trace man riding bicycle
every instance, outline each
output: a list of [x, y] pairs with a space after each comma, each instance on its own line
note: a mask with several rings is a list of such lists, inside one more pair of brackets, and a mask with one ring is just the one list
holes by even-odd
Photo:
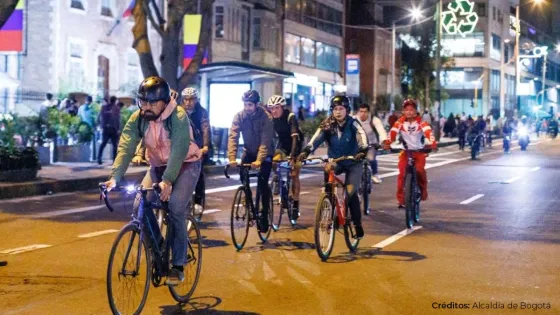
[[[398, 135], [400, 135], [404, 148], [408, 150], [420, 150], [424, 148], [424, 138], [428, 139], [431, 144], [432, 149], [437, 150], [437, 144], [433, 136], [431, 127], [427, 122], [423, 121], [418, 114], [416, 101], [412, 99], [406, 99], [403, 103], [403, 115], [394, 125], [390, 131], [389, 138], [384, 141], [384, 148], [389, 150], [391, 143], [395, 141]], [[416, 162], [415, 165], [418, 176], [418, 185], [421, 190], [421, 200], [428, 200], [427, 174], [425, 168], [427, 154], [422, 152], [413, 152], [412, 155]], [[398, 208], [404, 208], [405, 200], [404, 183], [408, 158], [404, 151], [399, 154], [399, 173], [397, 181], [397, 191], [396, 195], [398, 203]]]
[[300, 183], [299, 176], [301, 167], [301, 163], [296, 161], [297, 156], [301, 153], [303, 138], [303, 134], [299, 128], [298, 122], [295, 114], [285, 108], [286, 104], [284, 97], [277, 95], [272, 95], [267, 102], [267, 107], [273, 118], [274, 130], [278, 136], [278, 142], [276, 148], [276, 152], [272, 161], [280, 161], [284, 159], [289, 155], [292, 160], [292, 171], [290, 175], [292, 179], [292, 184], [293, 214], [295, 220], [299, 217], [299, 205]]
[[[196, 133], [200, 135], [200, 137], [195, 137], [196, 144], [201, 148], [201, 152], [204, 157], [203, 162], [207, 160], [209, 148], [212, 146], [211, 141], [211, 135], [208, 111], [202, 107], [198, 100], [198, 93], [196, 89], [188, 87], [184, 89], [181, 94], [182, 96], [182, 106], [187, 112], [191, 120], [192, 126]], [[205, 181], [203, 169], [202, 167], [200, 174], [195, 190], [194, 203], [194, 214], [198, 215], [202, 213], [203, 209], [203, 201], [205, 197]]]
[[[169, 273], [166, 283], [170, 285], [176, 285], [184, 280], [183, 267], [187, 260], [186, 253], [187, 249], [186, 224], [187, 206], [193, 193], [194, 187], [200, 173], [201, 163], [201, 153], [198, 147], [191, 137], [193, 133], [185, 110], [176, 103], [175, 99], [171, 97], [171, 91], [167, 82], [159, 77], [152, 76], [145, 79], [139, 86], [137, 97], [139, 110], [133, 113], [123, 129], [119, 143], [117, 156], [114, 162], [109, 181], [105, 182], [108, 190], [115, 187], [117, 182], [121, 180], [129, 165], [134, 155], [137, 146], [141, 140], [146, 149], [146, 154], [150, 164], [150, 168], [142, 182], [142, 187], [151, 187], [153, 183], [159, 183], [161, 200], [169, 203], [169, 224], [172, 228], [169, 238], [172, 250], [172, 268]], [[135, 211], [139, 208], [140, 199], [138, 195], [135, 201], [134, 206]]]
[[273, 143], [273, 120], [271, 115], [263, 108], [260, 105], [261, 98], [258, 92], [254, 90], [249, 90], [243, 94], [242, 99], [244, 103], [244, 109], [235, 115], [232, 124], [228, 141], [228, 153], [229, 165], [234, 167], [237, 166], [236, 158], [238, 149], [239, 139], [240, 132], [243, 136], [244, 146], [241, 162], [243, 164], [251, 163], [253, 168], [260, 168], [258, 179], [257, 188], [260, 192], [263, 206], [261, 220], [256, 222], [260, 232], [265, 232], [269, 230], [268, 214], [270, 203], [270, 197], [268, 186], [269, 177], [272, 166], [272, 157], [274, 153]]
[[357, 191], [361, 184], [362, 172], [362, 165], [359, 161], [366, 157], [368, 149], [368, 140], [365, 132], [360, 123], [349, 115], [351, 110], [349, 98], [345, 96], [334, 96], [330, 102], [330, 107], [332, 115], [323, 121], [309, 143], [300, 155], [298, 159], [303, 161], [325, 141], [328, 143], [328, 158], [339, 158], [345, 156], [355, 156], [357, 161], [348, 160], [337, 163], [335, 172], [338, 174], [345, 173], [345, 188], [348, 199], [348, 204], [355, 227], [357, 238], [361, 238], [365, 235], [361, 222], [361, 215], [359, 198]]

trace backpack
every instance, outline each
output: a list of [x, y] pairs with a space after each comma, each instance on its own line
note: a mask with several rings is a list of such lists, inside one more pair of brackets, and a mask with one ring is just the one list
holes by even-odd
[[101, 112], [100, 123], [102, 124], [101, 128], [110, 128], [115, 127], [111, 124], [113, 117], [114, 113], [113, 112], [113, 108], [108, 106], [104, 106], [101, 108]]

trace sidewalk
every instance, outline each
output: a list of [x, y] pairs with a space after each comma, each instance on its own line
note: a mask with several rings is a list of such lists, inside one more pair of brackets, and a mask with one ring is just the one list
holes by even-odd
[[[15, 183], [0, 182], [0, 199], [16, 198], [40, 195], [56, 194], [57, 193], [90, 190], [98, 187], [98, 183], [107, 180], [111, 169], [111, 164], [105, 164], [100, 166], [95, 163], [69, 163], [59, 162], [48, 166], [44, 166], [39, 172], [37, 180], [29, 182]], [[125, 176], [127, 180], [139, 182], [147, 170], [147, 166], [130, 166]], [[223, 173], [224, 165], [214, 165], [212, 166], [205, 166], [205, 173], [209, 175], [218, 175]], [[457, 144], [457, 139], [441, 138], [438, 146], [442, 147]], [[321, 147], [316, 150], [315, 155], [327, 155], [327, 147]], [[396, 150], [402, 148], [401, 145], [394, 144], [391, 149]], [[388, 154], [384, 152], [380, 154]]]

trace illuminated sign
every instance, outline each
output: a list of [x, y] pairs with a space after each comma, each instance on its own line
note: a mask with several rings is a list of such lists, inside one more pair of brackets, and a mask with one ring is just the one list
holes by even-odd
[[448, 4], [448, 11], [443, 11], [441, 16], [442, 26], [446, 33], [452, 35], [459, 34], [464, 37], [473, 32], [478, 21], [478, 16], [474, 10], [475, 5], [472, 1], [466, 0], [455, 0]]

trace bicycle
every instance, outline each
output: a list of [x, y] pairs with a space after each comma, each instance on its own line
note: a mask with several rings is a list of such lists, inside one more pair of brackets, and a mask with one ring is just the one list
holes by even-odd
[[[275, 176], [277, 180], [273, 180], [272, 183], [273, 186], [272, 191], [275, 191], [277, 185], [279, 194], [278, 203], [280, 207], [277, 218], [273, 218], [273, 223], [278, 222], [272, 226], [272, 227], [275, 232], [279, 230], [284, 212], [287, 212], [288, 217], [292, 226], [295, 227], [297, 220], [294, 215], [293, 210], [293, 199], [290, 195], [291, 181], [291, 175], [292, 167], [289, 162], [291, 161], [287, 159], [285, 160], [275, 162], [277, 166], [275, 170]], [[285, 180], [283, 177], [284, 174]]]
[[[323, 186], [323, 192], [317, 204], [315, 211], [315, 219], [314, 234], [316, 249], [318, 254], [322, 261], [326, 261], [329, 257], [334, 247], [335, 231], [339, 230], [340, 226], [343, 226], [346, 245], [351, 252], [356, 251], [360, 241], [356, 236], [356, 232], [352, 220], [348, 205], [347, 194], [344, 191], [344, 197], [339, 197], [338, 189], [344, 189], [344, 182], [339, 179], [335, 174], [334, 168], [330, 167], [325, 173], [325, 182]], [[309, 158], [306, 160], [320, 160], [325, 163], [329, 163], [333, 164], [345, 160], [356, 160], [351, 155], [334, 159], [328, 159], [317, 157]]]
[[481, 146], [481, 141], [482, 137], [481, 133], [478, 133], [474, 135], [471, 135], [471, 139], [470, 143], [471, 147], [471, 158], [472, 160], [476, 160], [477, 156], [480, 154]]
[[[258, 228], [257, 220], [260, 220], [262, 207], [261, 203], [260, 192], [257, 188], [256, 197], [256, 202], [253, 203], [252, 191], [250, 187], [250, 178], [254, 177], [258, 177], [258, 173], [250, 173], [251, 164], [242, 164], [237, 166], [240, 170], [240, 177], [242, 184], [236, 190], [232, 204], [231, 219], [230, 223], [232, 240], [235, 247], [239, 252], [244, 246], [248, 237], [249, 227], [256, 225]], [[264, 244], [267, 241], [270, 235], [273, 224], [273, 212], [274, 214], [272, 192], [268, 186], [270, 196], [268, 218], [269, 227], [266, 232], [262, 232], [257, 228], [259, 237]], [[228, 173], [229, 165], [226, 165], [224, 172], [226, 178], [230, 178]]]
[[409, 150], [405, 149], [403, 150], [407, 156], [408, 160], [406, 168], [405, 179], [405, 186], [404, 188], [405, 192], [406, 224], [407, 228], [412, 228], [414, 224], [420, 222], [420, 213], [421, 191], [417, 183], [417, 174], [415, 166], [415, 160], [412, 153], [417, 152], [428, 153], [432, 152], [432, 148], [425, 148], [418, 150]]
[[[140, 185], [126, 188], [127, 193], [132, 194], [136, 193], [140, 195], [140, 204], [137, 214], [132, 213], [132, 220], [121, 229], [113, 243], [109, 258], [107, 272], [107, 292], [109, 304], [113, 314], [140, 314], [145, 304], [151, 282], [154, 287], [159, 287], [162, 283], [163, 278], [167, 276], [171, 266], [169, 237], [172, 226], [167, 226], [168, 218], [168, 204], [160, 200], [160, 187], [155, 183], [152, 188], [144, 188]], [[177, 286], [168, 285], [171, 295], [177, 302], [186, 303], [194, 292], [200, 277], [202, 262], [202, 238], [196, 221], [189, 213], [186, 218], [187, 224], [187, 260], [184, 270], [185, 280]], [[114, 211], [108, 196], [107, 186], [100, 182], [99, 187], [101, 196], [110, 212]], [[147, 195], [148, 191], [154, 191], [156, 198], [155, 202], [148, 201]], [[138, 293], [142, 293], [138, 299], [123, 297], [128, 293]], [[165, 238], [160, 234], [162, 228], [166, 229]], [[117, 261], [117, 256], [123, 259], [122, 263]], [[159, 220], [154, 216], [154, 211], [158, 214]], [[118, 286], [123, 283], [123, 287]]]
[[[360, 203], [365, 215], [369, 215], [371, 210], [369, 206], [369, 196], [372, 191], [372, 171], [368, 159], [364, 159], [362, 162], [363, 167], [361, 184], [358, 193]], [[373, 146], [370, 145], [369, 148], [375, 148], [376, 150], [381, 146], [377, 145]]]

